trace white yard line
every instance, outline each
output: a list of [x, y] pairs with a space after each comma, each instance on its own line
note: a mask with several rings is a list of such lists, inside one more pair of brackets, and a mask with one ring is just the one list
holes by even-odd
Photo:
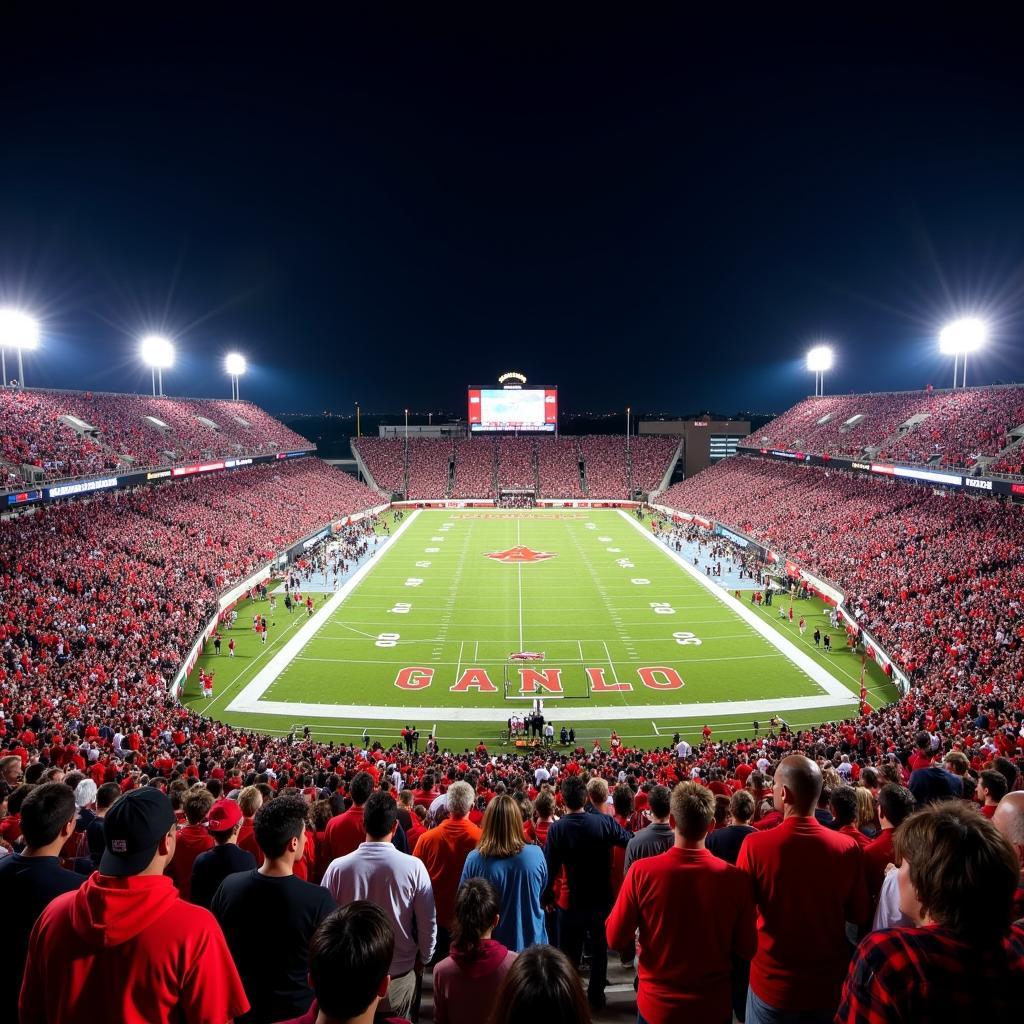
[[619, 681], [613, 660], [612, 660], [606, 641], [601, 641], [604, 648], [606, 657], [610, 667], [614, 683], [618, 685]]
[[655, 735], [660, 736], [660, 733], [657, 726], [655, 721], [651, 719], [651, 723], [653, 730], [654, 728]]
[[[523, 611], [522, 588], [522, 562], [517, 562], [518, 578], [518, 605], [519, 627], [519, 651], [525, 650], [523, 639], [524, 634], [523, 629]], [[517, 518], [517, 546], [521, 546], [521, 521]]]

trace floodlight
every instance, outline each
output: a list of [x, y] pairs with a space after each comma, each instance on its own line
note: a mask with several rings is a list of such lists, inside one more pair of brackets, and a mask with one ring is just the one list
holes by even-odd
[[987, 339], [988, 331], [987, 325], [982, 319], [971, 317], [965, 317], [952, 322], [943, 328], [939, 336], [940, 350], [943, 354], [956, 356], [974, 352], [983, 346]]
[[247, 364], [245, 357], [238, 353], [230, 353], [225, 358], [225, 369], [226, 373], [232, 376], [241, 376], [246, 372]]
[[816, 373], [821, 373], [826, 372], [832, 368], [833, 362], [833, 353], [831, 348], [824, 345], [813, 347], [807, 354], [806, 359], [806, 366], [808, 371]]
[[146, 364], [156, 369], [170, 368], [173, 364], [174, 358], [174, 349], [172, 343], [165, 338], [157, 335], [150, 335], [143, 338], [141, 342], [141, 357]]
[[16, 309], [6, 308], [0, 310], [0, 346], [7, 348], [26, 349], [31, 350], [37, 348], [39, 343], [39, 324], [33, 317]]

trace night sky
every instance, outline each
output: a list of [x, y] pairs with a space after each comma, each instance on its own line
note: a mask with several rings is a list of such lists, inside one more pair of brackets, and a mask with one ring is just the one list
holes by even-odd
[[537, 384], [558, 384], [565, 410], [781, 410], [812, 389], [801, 356], [819, 338], [834, 342], [839, 363], [825, 382], [831, 392], [949, 386], [953, 367], [937, 353], [936, 331], [952, 314], [983, 313], [994, 323], [990, 347], [969, 365], [969, 384], [1024, 379], [1024, 78], [1017, 30], [990, 13], [939, 24], [931, 11], [901, 25], [891, 15], [754, 20], [739, 7], [717, 26], [630, 10], [599, 14], [587, 6], [476, 6], [365, 4], [332, 21], [296, 13], [263, 20], [248, 6], [214, 21], [207, 13], [161, 21], [100, 20], [101, 4], [37, 21], [27, 8], [0, 21], [0, 297], [41, 315], [45, 342], [25, 367], [28, 385], [148, 391], [149, 374], [136, 359], [136, 338], [156, 328], [177, 340], [179, 364], [164, 376], [168, 394], [229, 395], [222, 354], [237, 347], [252, 363], [241, 393], [273, 411], [436, 409], [464, 411], [465, 387], [518, 368]]

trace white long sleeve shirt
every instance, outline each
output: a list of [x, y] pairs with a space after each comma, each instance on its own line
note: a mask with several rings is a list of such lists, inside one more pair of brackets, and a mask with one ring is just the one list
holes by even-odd
[[435, 905], [431, 881], [423, 862], [396, 849], [389, 840], [385, 842], [364, 842], [352, 853], [336, 859], [329, 865], [321, 883], [331, 894], [340, 907], [356, 900], [367, 900], [377, 905], [389, 916], [395, 932], [395, 947], [390, 973], [392, 977], [398, 977], [413, 969], [418, 951], [424, 963], [429, 963], [433, 954], [437, 933]]

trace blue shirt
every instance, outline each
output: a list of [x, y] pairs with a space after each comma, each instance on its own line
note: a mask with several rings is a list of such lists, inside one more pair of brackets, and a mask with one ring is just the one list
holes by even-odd
[[460, 881], [460, 885], [470, 878], [481, 877], [492, 883], [498, 892], [501, 900], [500, 919], [492, 937], [510, 950], [518, 952], [533, 944], [546, 944], [548, 940], [541, 898], [548, 881], [547, 866], [544, 854], [538, 845], [526, 845], [516, 856], [504, 858], [484, 857], [476, 849], [467, 856]]

